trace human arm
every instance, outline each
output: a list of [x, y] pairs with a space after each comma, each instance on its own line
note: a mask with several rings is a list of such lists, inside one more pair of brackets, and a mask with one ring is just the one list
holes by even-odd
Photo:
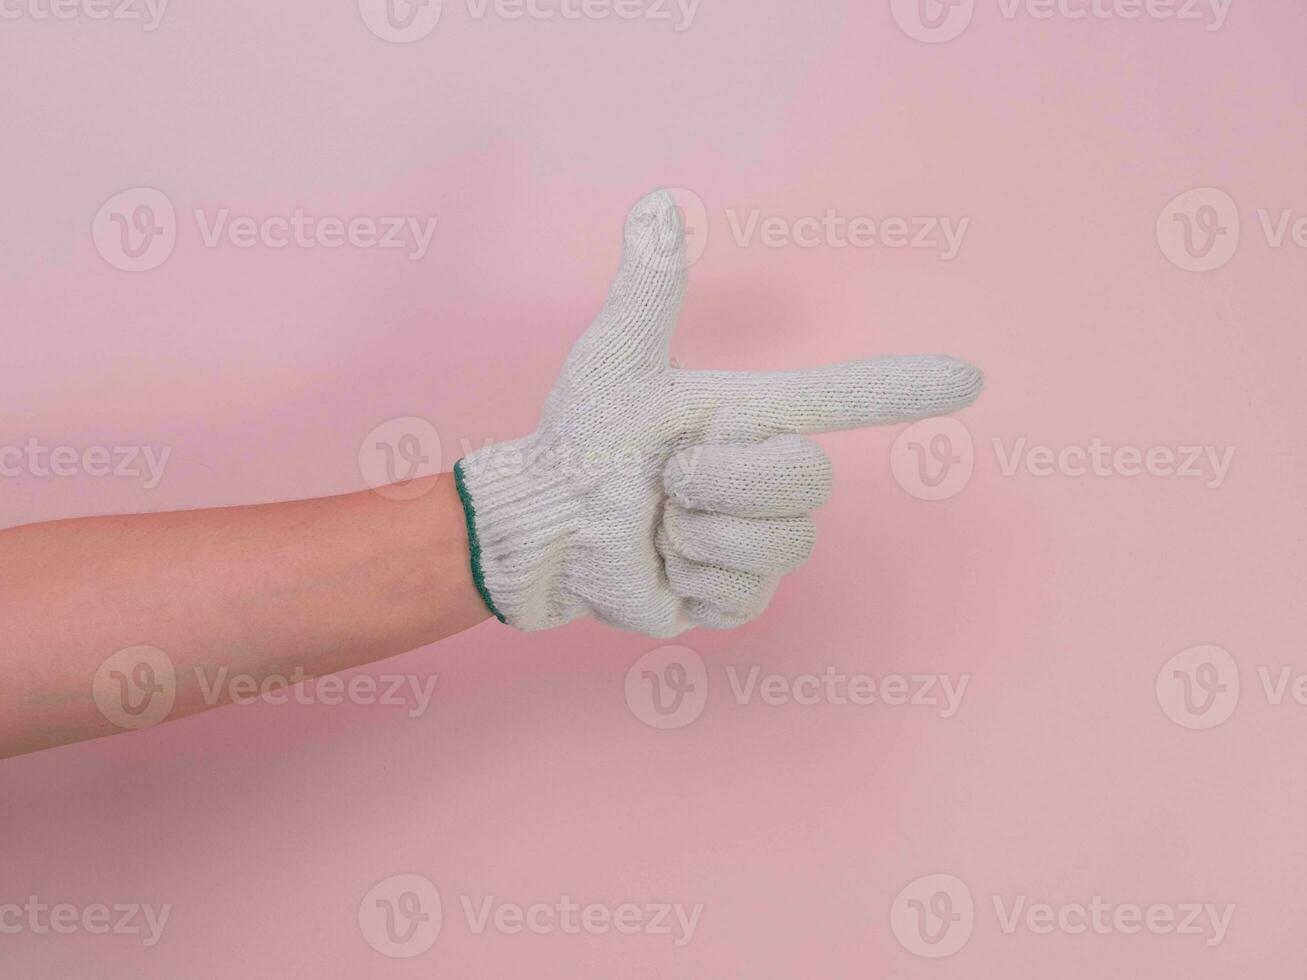
[[[491, 615], [472, 584], [464, 512], [449, 473], [414, 481], [402, 495], [369, 491], [319, 499], [241, 507], [58, 521], [0, 530], [0, 674], [0, 758], [123, 731], [153, 716], [127, 714], [172, 672], [173, 699], [165, 718], [178, 718], [229, 702], [231, 689], [214, 678], [317, 677], [402, 653], [473, 626]], [[116, 652], [146, 647], [163, 652], [166, 664], [155, 654], [129, 654], [100, 670]], [[136, 686], [142, 663], [154, 682]]]

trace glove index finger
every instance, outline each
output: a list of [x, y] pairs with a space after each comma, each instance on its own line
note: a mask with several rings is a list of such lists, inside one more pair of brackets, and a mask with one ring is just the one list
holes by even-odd
[[746, 375], [747, 412], [763, 430], [775, 433], [816, 433], [904, 422], [949, 413], [964, 408], [977, 398], [984, 386], [983, 372], [967, 362], [944, 355], [911, 355], [876, 358], [795, 371]]

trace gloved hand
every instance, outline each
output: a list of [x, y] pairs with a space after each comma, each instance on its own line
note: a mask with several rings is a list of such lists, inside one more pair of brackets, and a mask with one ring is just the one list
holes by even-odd
[[899, 422], [950, 412], [972, 403], [984, 385], [980, 370], [945, 356], [887, 357], [794, 372], [756, 373], [685, 370], [671, 366], [668, 350], [685, 284], [685, 235], [679, 211], [667, 192], [656, 192], [638, 203], [627, 219], [621, 269], [598, 318], [576, 344], [544, 406], [537, 431], [522, 439], [472, 452], [454, 471], [468, 520], [474, 579], [497, 618], [523, 630], [550, 628], [584, 615], [657, 637], [670, 637], [695, 624], [723, 629], [747, 622], [766, 607], [782, 573], [806, 560], [815, 529], [808, 513], [826, 500], [831, 484], [831, 466], [822, 448], [801, 434]]

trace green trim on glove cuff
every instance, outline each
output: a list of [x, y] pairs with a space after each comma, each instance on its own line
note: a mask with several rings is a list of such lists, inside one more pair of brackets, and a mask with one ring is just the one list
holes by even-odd
[[469, 492], [466, 485], [462, 468], [462, 459], [454, 465], [454, 474], [457, 492], [463, 508], [466, 522], [473, 580], [477, 590], [490, 612], [502, 623], [506, 623], [506, 619], [496, 606], [486, 585], [481, 562], [481, 547], [475, 521], [475, 509]]

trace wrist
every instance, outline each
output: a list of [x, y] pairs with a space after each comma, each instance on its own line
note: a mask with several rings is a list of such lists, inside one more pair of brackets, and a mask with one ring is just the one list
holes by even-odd
[[537, 449], [533, 436], [508, 443], [485, 447], [460, 460], [455, 467], [455, 479], [466, 522], [473, 580], [484, 603], [499, 620], [524, 631], [556, 627], [586, 613], [584, 605], [568, 592], [564, 579], [580, 522], [580, 502], [565, 474], [547, 463]]

